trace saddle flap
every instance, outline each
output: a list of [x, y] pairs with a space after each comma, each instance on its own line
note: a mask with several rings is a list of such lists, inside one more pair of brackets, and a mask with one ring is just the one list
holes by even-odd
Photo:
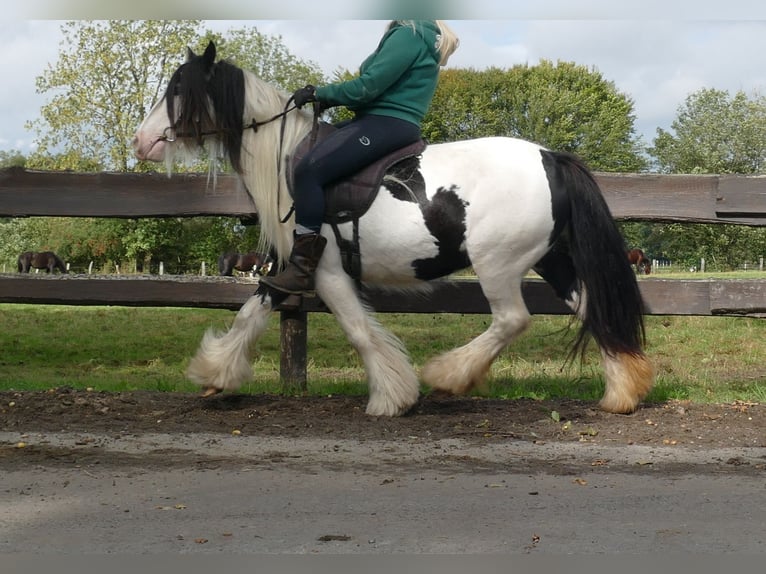
[[325, 221], [338, 223], [360, 217], [365, 213], [376, 197], [385, 176], [394, 166], [402, 168], [395, 175], [396, 180], [410, 180], [419, 167], [419, 161], [403, 162], [410, 158], [415, 158], [421, 154], [426, 147], [426, 142], [421, 139], [387, 155], [348, 178], [329, 186], [325, 191]]

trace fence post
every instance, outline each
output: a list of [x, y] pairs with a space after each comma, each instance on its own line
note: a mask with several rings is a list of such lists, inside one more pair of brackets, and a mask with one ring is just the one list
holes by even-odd
[[763, 271], [764, 269], [764, 258], [762, 255], [759, 259], [759, 271]]
[[307, 390], [307, 324], [308, 312], [299, 310], [280, 311], [280, 344], [281, 348], [280, 361], [280, 378], [282, 382], [283, 392], [302, 391]]

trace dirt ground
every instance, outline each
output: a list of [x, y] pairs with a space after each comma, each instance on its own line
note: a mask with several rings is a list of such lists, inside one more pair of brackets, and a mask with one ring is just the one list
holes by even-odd
[[483, 443], [517, 440], [533, 443], [553, 442], [587, 442], [604, 445], [649, 445], [697, 448], [766, 447], [766, 405], [755, 403], [704, 405], [681, 402], [642, 405], [633, 415], [616, 415], [603, 412], [593, 403], [570, 401], [499, 400], [468, 397], [424, 396], [408, 415], [397, 418], [376, 418], [365, 415], [366, 397], [287, 397], [268, 395], [223, 394], [208, 398], [190, 394], [151, 392], [95, 392], [61, 388], [38, 392], [0, 392], [0, 431], [25, 433], [40, 432], [72, 432], [117, 435], [152, 433], [218, 433], [268, 437], [348, 439], [359, 441], [407, 439], [413, 437], [436, 440], [452, 438]]

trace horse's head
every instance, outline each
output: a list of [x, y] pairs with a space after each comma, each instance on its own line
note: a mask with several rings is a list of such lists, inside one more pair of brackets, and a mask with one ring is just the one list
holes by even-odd
[[646, 258], [644, 258], [641, 262], [641, 264], [640, 264], [644, 274], [647, 275], [651, 274], [651, 270], [652, 264], [650, 259]]
[[203, 54], [197, 55], [188, 47], [186, 61], [178, 67], [171, 77], [164, 95], [153, 107], [136, 132], [133, 142], [136, 157], [141, 160], [156, 161], [169, 161], [180, 151], [196, 153], [203, 142], [210, 138], [216, 138], [229, 154], [233, 165], [238, 168], [243, 127], [244, 93], [244, 75], [242, 70], [224, 61], [215, 62], [216, 48], [211, 40]]

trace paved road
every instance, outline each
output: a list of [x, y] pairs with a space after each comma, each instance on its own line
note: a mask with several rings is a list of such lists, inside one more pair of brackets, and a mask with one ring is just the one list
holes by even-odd
[[[670, 447], [610, 447], [573, 443], [534, 444], [521, 442], [476, 446], [458, 440], [378, 442], [355, 442], [319, 438], [311, 440], [205, 435], [94, 436], [49, 434], [24, 436], [25, 449], [50, 449], [44, 462], [8, 464], [9, 456], [0, 459], [0, 553], [333, 553], [621, 553], [708, 552], [766, 553], [766, 449], [689, 450]], [[0, 445], [13, 445], [22, 439], [12, 433], [0, 433]]]

